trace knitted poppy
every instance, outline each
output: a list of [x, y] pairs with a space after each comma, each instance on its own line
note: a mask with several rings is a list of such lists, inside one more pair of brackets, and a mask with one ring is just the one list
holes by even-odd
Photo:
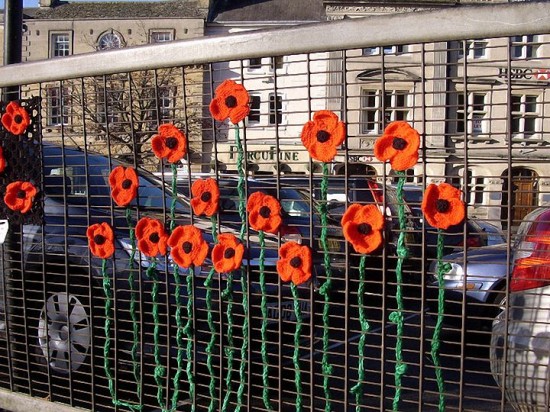
[[89, 226], [86, 233], [90, 250], [93, 255], [100, 258], [106, 259], [112, 256], [115, 250], [114, 243], [114, 236], [112, 228], [107, 223], [103, 222], [104, 223], [99, 223]]
[[420, 144], [420, 134], [405, 121], [396, 121], [389, 124], [384, 131], [384, 134], [375, 142], [374, 149], [374, 154], [378, 160], [383, 162], [390, 161], [392, 168], [397, 171], [402, 171], [412, 167], [418, 162], [418, 152]]
[[279, 254], [280, 258], [277, 262], [277, 271], [282, 281], [286, 282], [291, 281], [296, 285], [299, 285], [309, 280], [312, 273], [312, 254], [310, 248], [307, 246], [303, 246], [295, 242], [291, 241], [282, 245], [279, 250]]
[[228, 273], [238, 269], [241, 266], [244, 253], [244, 247], [237, 237], [232, 234], [220, 234], [218, 237], [218, 242], [214, 247], [212, 251], [212, 259], [215, 270], [219, 273]]
[[22, 213], [27, 213], [31, 209], [37, 190], [33, 184], [29, 182], [16, 181], [7, 185], [4, 200], [7, 207], [14, 211], [18, 211]]
[[6, 106], [6, 112], [2, 115], [1, 120], [2, 124], [6, 130], [15, 135], [22, 135], [26, 130], [30, 123], [30, 117], [28, 113], [25, 108], [21, 107], [17, 102], [13, 101]]
[[341, 220], [344, 236], [347, 241], [351, 243], [357, 253], [366, 254], [375, 251], [382, 243], [382, 230], [384, 226], [384, 218], [378, 207], [371, 204], [367, 205], [351, 204], [345, 212]]
[[311, 157], [322, 162], [330, 162], [336, 156], [337, 150], [337, 146], [341, 145], [344, 141], [346, 133], [345, 128], [345, 124], [339, 120], [338, 116], [332, 112], [327, 110], [322, 110], [315, 113], [313, 117], [313, 121], [308, 121], [304, 126], [301, 135], [302, 142], [308, 151]]
[[279, 202], [274, 197], [261, 192], [255, 192], [249, 196], [247, 204], [247, 210], [249, 214], [249, 225], [255, 230], [276, 234], [282, 222], [281, 213], [281, 207]]
[[249, 95], [246, 89], [241, 85], [232, 80], [226, 80], [218, 86], [215, 91], [215, 97], [211, 102], [209, 107], [212, 115], [217, 121], [224, 121], [228, 117], [233, 124], [237, 124], [247, 116], [250, 112], [249, 101]]
[[465, 217], [465, 209], [463, 201], [461, 199], [461, 191], [449, 184], [445, 183], [438, 184], [431, 184], [426, 188], [421, 207], [428, 223], [432, 226], [441, 229], [447, 229], [451, 226], [461, 223]]
[[192, 186], [191, 190], [193, 198], [191, 200], [191, 205], [195, 214], [198, 215], [204, 214], [207, 216], [212, 216], [218, 210], [220, 193], [218, 185], [215, 179], [209, 178], [207, 179], [200, 179], [195, 181]]
[[188, 268], [192, 265], [198, 266], [202, 264], [207, 256], [208, 252], [208, 244], [204, 241], [201, 230], [191, 225], [190, 225], [176, 227], [168, 239], [168, 244], [171, 248], [171, 256], [174, 262], [181, 267]]
[[3, 149], [4, 148], [0, 147], [0, 173], [4, 172], [4, 171], [6, 167], [6, 161], [3, 153]]
[[111, 195], [113, 199], [118, 206], [127, 206], [131, 201], [137, 197], [137, 194], [139, 182], [136, 171], [132, 167], [116, 166], [111, 172], [109, 176], [109, 182], [111, 190]]
[[153, 136], [151, 143], [153, 152], [159, 159], [166, 158], [169, 163], [175, 163], [182, 159], [186, 155], [187, 149], [187, 139], [184, 133], [182, 132], [172, 124], [164, 124], [160, 126], [159, 125], [158, 134]]
[[164, 256], [167, 252], [167, 244], [168, 236], [162, 223], [158, 220], [147, 217], [142, 217], [137, 223], [135, 227], [135, 232], [138, 243], [138, 248], [145, 256], [153, 257], [160, 255]]

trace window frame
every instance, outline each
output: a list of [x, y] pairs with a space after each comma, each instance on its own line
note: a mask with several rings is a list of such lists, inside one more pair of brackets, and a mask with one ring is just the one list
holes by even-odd
[[[475, 137], [479, 137], [488, 133], [486, 129], [486, 117], [488, 112], [487, 101], [488, 93], [481, 91], [471, 91], [467, 93], [466, 106], [464, 100], [464, 92], [459, 92], [457, 95], [456, 119], [455, 132], [459, 135], [463, 135], [465, 132], [468, 136]], [[475, 125], [475, 120], [480, 118], [481, 126], [480, 130], [476, 130]], [[479, 108], [480, 104], [476, 101], [476, 97], [482, 97], [482, 109]], [[463, 127], [466, 123], [466, 128]]]
[[[513, 139], [518, 141], [527, 142], [531, 140], [537, 140], [540, 136], [541, 130], [541, 116], [539, 112], [540, 108], [540, 97], [541, 96], [527, 93], [513, 93], [511, 96], [512, 101], [511, 114], [511, 134]], [[533, 130], [527, 131], [525, 127], [526, 125], [525, 119], [533, 120]], [[519, 110], [515, 110], [514, 105], [516, 104], [514, 100], [515, 96], [520, 98], [519, 105], [520, 105]], [[528, 111], [526, 106], [534, 103], [535, 107], [535, 111]], [[534, 98], [534, 102], [527, 102], [526, 98]], [[518, 122], [516, 131], [515, 122], [516, 118]]]
[[[153, 29], [155, 30], [150, 30], [149, 35], [149, 43], [152, 44], [162, 43], [174, 41], [175, 39], [175, 33], [174, 29]], [[158, 35], [168, 35], [169, 39], [160, 40], [154, 37]]]
[[[537, 58], [539, 46], [538, 41], [538, 35], [519, 35], [510, 37], [510, 58], [513, 60], [526, 60], [530, 59]], [[516, 52], [519, 51], [519, 54]]]
[[[49, 57], [52, 58], [63, 57], [67, 56], [72, 55], [72, 31], [53, 31], [49, 33], [50, 45], [50, 50]], [[66, 41], [61, 42], [57, 40], [62, 36], [66, 36]], [[61, 48], [57, 46], [61, 44], [68, 46], [65, 48]], [[56, 53], [61, 50], [65, 51], [65, 53], [61, 54]]]
[[[378, 135], [382, 134], [385, 127], [389, 122], [397, 120], [409, 120], [409, 116], [411, 111], [410, 107], [411, 91], [400, 88], [388, 88], [384, 90], [385, 97], [382, 101], [382, 90], [378, 89], [362, 88], [360, 95], [360, 131], [362, 135]], [[364, 104], [366, 97], [374, 100], [374, 106]], [[396, 99], [403, 96], [403, 105], [400, 106]], [[390, 104], [386, 103], [388, 95], [390, 98]], [[369, 128], [369, 124], [373, 124], [373, 128]], [[373, 116], [368, 114], [373, 112]], [[382, 106], [383, 102], [385, 106]]]
[[[488, 40], [482, 39], [477, 39], [473, 40], [465, 40], [466, 44], [466, 56], [464, 53], [464, 43], [459, 41], [458, 54], [458, 58], [461, 59], [467, 58], [468, 59], [484, 59], [488, 57], [487, 52]], [[475, 55], [477, 50], [482, 50], [483, 54], [479, 56]], [[481, 44], [483, 47], [476, 47]]]
[[60, 127], [69, 125], [71, 113], [70, 108], [71, 106], [69, 100], [70, 96], [68, 87], [59, 85], [45, 85], [46, 103], [46, 125], [49, 127]]
[[395, 55], [400, 55], [409, 53], [407, 45], [396, 45], [392, 46], [385, 46], [367, 47], [362, 49], [362, 56], [380, 56], [382, 48], [384, 52], [384, 55], [388, 56]]

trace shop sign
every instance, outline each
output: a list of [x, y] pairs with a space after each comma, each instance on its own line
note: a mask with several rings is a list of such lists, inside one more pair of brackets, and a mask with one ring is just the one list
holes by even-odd
[[348, 157], [348, 161], [351, 163], [366, 163], [374, 161], [372, 156], [360, 155], [349, 155]]
[[[247, 150], [246, 155], [248, 161], [274, 161], [277, 159], [277, 155], [276, 146], [269, 146], [269, 149], [265, 150]], [[299, 161], [299, 151], [284, 151], [280, 150], [278, 154], [278, 161]], [[235, 160], [237, 157], [237, 146], [231, 145], [230, 144], [229, 157], [230, 160]]]
[[532, 80], [546, 81], [550, 80], [550, 69], [543, 69], [521, 68], [514, 68], [510, 69], [510, 73], [508, 76], [508, 68], [499, 68], [499, 78], [506, 78], [510, 77], [511, 79], [520, 80], [518, 79], [529, 80], [534, 79]]

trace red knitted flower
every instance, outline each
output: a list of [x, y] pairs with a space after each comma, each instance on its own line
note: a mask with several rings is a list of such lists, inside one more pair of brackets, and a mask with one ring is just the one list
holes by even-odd
[[4, 172], [4, 171], [6, 167], [6, 161], [4, 156], [2, 147], [0, 147], [0, 173]]
[[280, 258], [277, 262], [277, 271], [282, 281], [286, 282], [291, 281], [296, 285], [299, 285], [307, 281], [311, 278], [312, 270], [312, 256], [310, 248], [307, 246], [303, 246], [295, 242], [291, 241], [282, 245], [279, 250], [279, 254]]
[[247, 204], [247, 210], [249, 213], [249, 225], [255, 230], [276, 234], [282, 222], [281, 213], [281, 207], [279, 202], [273, 197], [261, 192], [255, 192], [249, 196]]
[[418, 160], [418, 152], [420, 144], [420, 134], [405, 121], [396, 121], [389, 124], [384, 131], [384, 134], [375, 142], [374, 149], [374, 154], [378, 160], [383, 162], [390, 161], [392, 168], [397, 171], [403, 171], [414, 166]]
[[309, 152], [311, 157], [322, 162], [329, 162], [337, 155], [337, 146], [341, 145], [345, 139], [346, 132], [344, 123], [340, 121], [337, 115], [330, 111], [322, 110], [315, 113], [313, 117], [313, 121], [308, 121], [304, 126], [302, 131], [301, 138], [303, 144]]
[[191, 200], [191, 205], [195, 214], [198, 215], [204, 214], [207, 216], [212, 216], [218, 210], [220, 193], [218, 185], [215, 179], [210, 178], [206, 179], [199, 179], [194, 182], [191, 189], [193, 198]]
[[232, 80], [226, 80], [218, 86], [215, 91], [215, 97], [211, 102], [209, 108], [212, 115], [217, 121], [223, 121], [228, 118], [233, 124], [237, 124], [247, 116], [250, 112], [249, 101], [249, 95], [246, 89], [241, 85]]
[[384, 226], [384, 218], [378, 207], [372, 204], [368, 205], [353, 204], [348, 207], [341, 220], [344, 236], [352, 245], [357, 253], [366, 254], [375, 251], [382, 243], [382, 230]]
[[237, 237], [232, 234], [220, 234], [218, 237], [218, 242], [214, 247], [212, 251], [212, 259], [215, 270], [219, 273], [229, 273], [241, 267], [244, 251], [244, 247]]
[[208, 244], [204, 241], [201, 230], [191, 225], [177, 226], [168, 239], [168, 244], [171, 248], [171, 256], [174, 262], [181, 267], [188, 268], [192, 265], [198, 266], [202, 265], [208, 254]]
[[153, 136], [151, 143], [153, 152], [159, 159], [166, 158], [169, 163], [175, 163], [181, 160], [186, 155], [187, 149], [187, 139], [184, 133], [182, 132], [172, 124], [164, 124], [160, 126], [159, 125], [158, 134]]
[[425, 191], [421, 207], [428, 223], [432, 226], [441, 229], [447, 229], [451, 226], [461, 223], [465, 217], [465, 207], [461, 197], [461, 191], [449, 184], [442, 182], [439, 186], [435, 184], [430, 184]]
[[109, 176], [109, 182], [111, 190], [111, 195], [113, 199], [118, 206], [127, 206], [131, 201], [137, 197], [139, 181], [136, 171], [132, 167], [116, 166], [111, 172]]
[[2, 124], [6, 130], [15, 135], [22, 135], [26, 130], [30, 123], [30, 117], [28, 113], [25, 108], [21, 107], [17, 102], [13, 101], [6, 106], [6, 112], [2, 115], [1, 120]]
[[160, 255], [164, 256], [167, 252], [167, 246], [168, 236], [162, 223], [159, 220], [146, 217], [140, 219], [136, 225], [135, 230], [136, 237], [138, 241], [138, 248], [145, 256], [153, 257]]
[[4, 200], [7, 207], [14, 211], [18, 211], [24, 214], [30, 210], [33, 204], [34, 197], [38, 191], [33, 184], [29, 182], [16, 181], [7, 185]]
[[114, 236], [112, 228], [106, 222], [94, 224], [88, 227], [87, 232], [87, 236], [90, 250], [93, 255], [100, 258], [106, 259], [112, 256], [115, 250], [114, 243]]

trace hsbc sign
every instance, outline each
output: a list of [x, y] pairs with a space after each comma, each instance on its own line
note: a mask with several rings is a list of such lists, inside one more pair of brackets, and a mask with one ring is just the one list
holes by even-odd
[[530, 68], [512, 68], [510, 71], [506, 68], [499, 68], [499, 78], [509, 78], [513, 80], [523, 79], [524, 80], [550, 81], [550, 69]]

